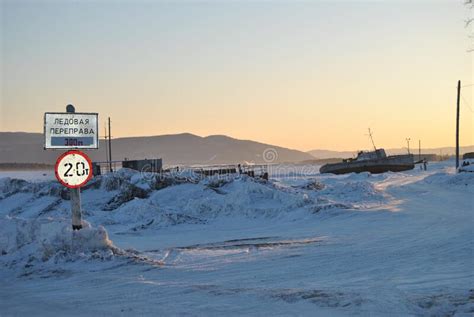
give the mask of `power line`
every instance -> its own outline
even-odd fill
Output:
[[[461,93],[462,100],[463,98],[463,103],[467,106],[472,113],[474,113],[474,112],[470,104],[462,94]]]

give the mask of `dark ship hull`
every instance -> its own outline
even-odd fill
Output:
[[[326,164],[320,168],[320,173],[330,173],[339,175],[340,174],[354,173],[369,172],[375,174],[383,173],[391,171],[392,172],[400,172],[414,169],[415,165],[414,160],[414,156],[410,154],[411,155],[405,155],[391,156],[367,160],[356,160],[341,162],[342,163]]]

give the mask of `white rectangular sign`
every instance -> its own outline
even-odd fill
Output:
[[[45,138],[44,147],[46,149],[98,149],[98,113],[45,113],[44,120],[44,134]]]

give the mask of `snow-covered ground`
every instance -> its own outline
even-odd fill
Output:
[[[245,177],[206,180],[158,178],[125,170],[93,179],[82,192],[84,230],[73,232],[70,227],[70,204],[68,194],[57,182],[18,174],[0,180],[0,315],[224,315],[371,315],[375,316],[396,315],[472,316],[474,312],[474,173],[455,174],[450,162],[430,164],[428,172],[417,169],[408,172],[373,175],[364,173],[339,176],[320,175],[314,166],[285,166],[268,181],[262,182]]]
[[[53,170],[37,170],[23,171],[19,171],[15,170],[9,171],[0,170],[0,179],[9,177],[10,178],[16,178],[31,181],[37,182],[42,181],[47,181],[55,179],[55,175]]]

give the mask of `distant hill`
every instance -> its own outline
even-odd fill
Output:
[[[112,146],[113,160],[155,158],[163,158],[164,165],[185,164],[226,164],[247,162],[264,163],[264,152],[268,155],[269,161],[274,163],[291,162],[297,162],[314,159],[311,155],[304,152],[247,140],[240,140],[221,135],[202,137],[187,133],[182,134],[141,137],[121,138],[113,139]],[[0,163],[30,163],[53,164],[61,151],[55,150],[43,150],[43,135],[39,133],[9,132],[0,132]],[[94,161],[106,161],[105,142],[100,140],[100,150],[86,151]],[[272,156],[274,151],[277,156]]]
[[[307,152],[317,159],[342,158],[348,158],[357,156],[357,151],[342,151],[320,150],[313,150]],[[443,147],[441,148],[422,148],[422,153],[426,154],[449,155],[455,155],[455,147]],[[399,148],[397,149],[385,149],[387,154],[392,155],[407,154],[407,148]],[[460,151],[462,155],[467,152],[474,152],[474,146],[467,146],[465,147],[461,147]],[[414,148],[410,151],[416,155],[418,152],[418,148]]]

